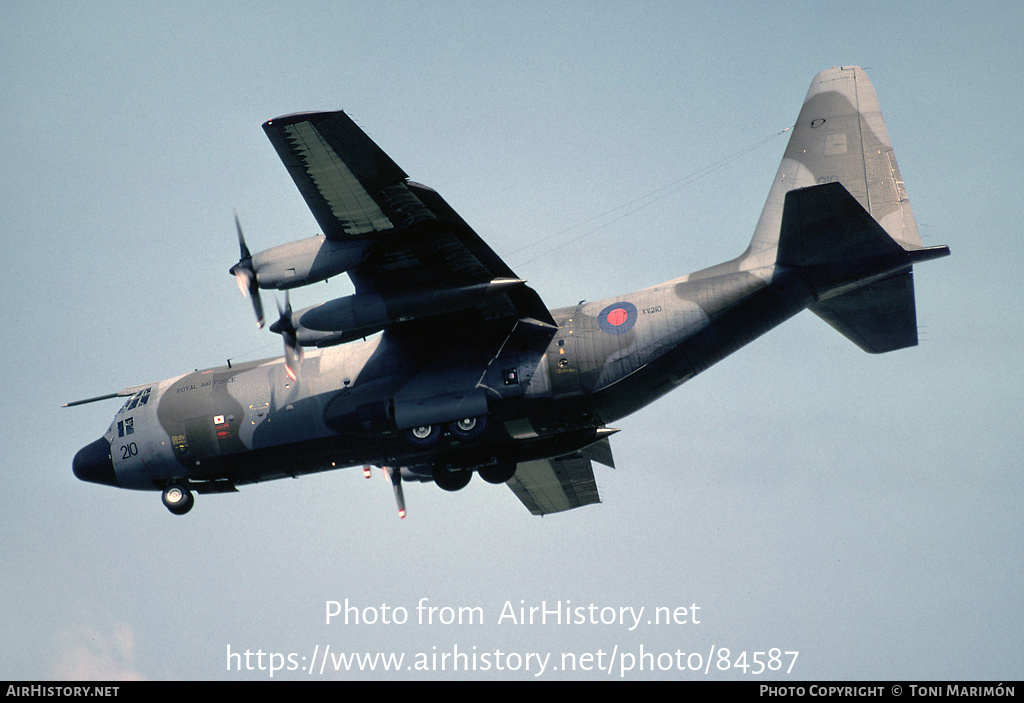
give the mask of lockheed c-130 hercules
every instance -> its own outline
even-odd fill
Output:
[[[158,490],[171,513],[184,514],[194,505],[193,493],[230,492],[245,484],[357,465],[384,467],[403,515],[402,481],[432,481],[447,491],[463,488],[475,473],[490,483],[506,483],[533,514],[546,514],[600,502],[591,462],[613,466],[609,424],[643,407],[807,307],[864,350],[877,354],[918,344],[912,265],[949,254],[947,246],[923,247],[873,88],[862,68],[839,66],[814,77],[748,249],[736,259],[622,296],[550,310],[434,190],[414,182],[343,112],[292,113],[262,125],[324,233],[251,255],[238,228],[241,258],[230,270],[264,324],[259,289],[291,289],[347,272],[355,294],[293,312],[288,302],[271,328],[284,338],[284,357],[203,370],[76,403],[121,396],[128,398],[103,436],[77,452],[72,469],[80,480],[130,489]]]

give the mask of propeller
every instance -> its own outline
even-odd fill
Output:
[[[290,303],[290,298],[286,290],[286,299],[285,308],[281,308],[279,301],[277,303],[279,318],[270,328],[271,331],[282,335],[284,341],[286,373],[292,381],[298,381],[298,372],[303,356],[302,348],[298,343],[296,330],[292,318],[292,309]]]
[[[241,226],[236,212],[235,221],[240,250],[240,261],[229,270],[236,278],[239,289],[244,296],[252,299],[258,327],[262,328],[265,322],[263,308],[259,292],[257,279],[250,252],[245,242]]]

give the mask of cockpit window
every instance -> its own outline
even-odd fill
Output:
[[[136,393],[128,399],[119,411],[121,413],[128,411],[140,406],[148,404],[151,388],[147,388]]]

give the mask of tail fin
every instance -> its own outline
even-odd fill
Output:
[[[839,181],[883,229],[904,248],[919,248],[921,241],[874,90],[863,69],[856,67],[839,67],[822,71],[813,79],[746,255],[749,269],[774,263],[786,193],[796,189]]]
[[[911,264],[949,254],[948,247],[923,247],[874,89],[861,67],[840,67],[822,71],[813,80],[748,249],[738,260],[740,270],[772,270],[776,267],[799,268],[817,298],[809,308],[866,351],[879,353],[917,344],[916,318]]]

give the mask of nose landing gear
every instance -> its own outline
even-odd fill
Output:
[[[194,497],[190,490],[184,486],[178,483],[171,483],[162,491],[162,501],[164,505],[172,514],[179,515],[183,515],[190,511],[194,504]]]

